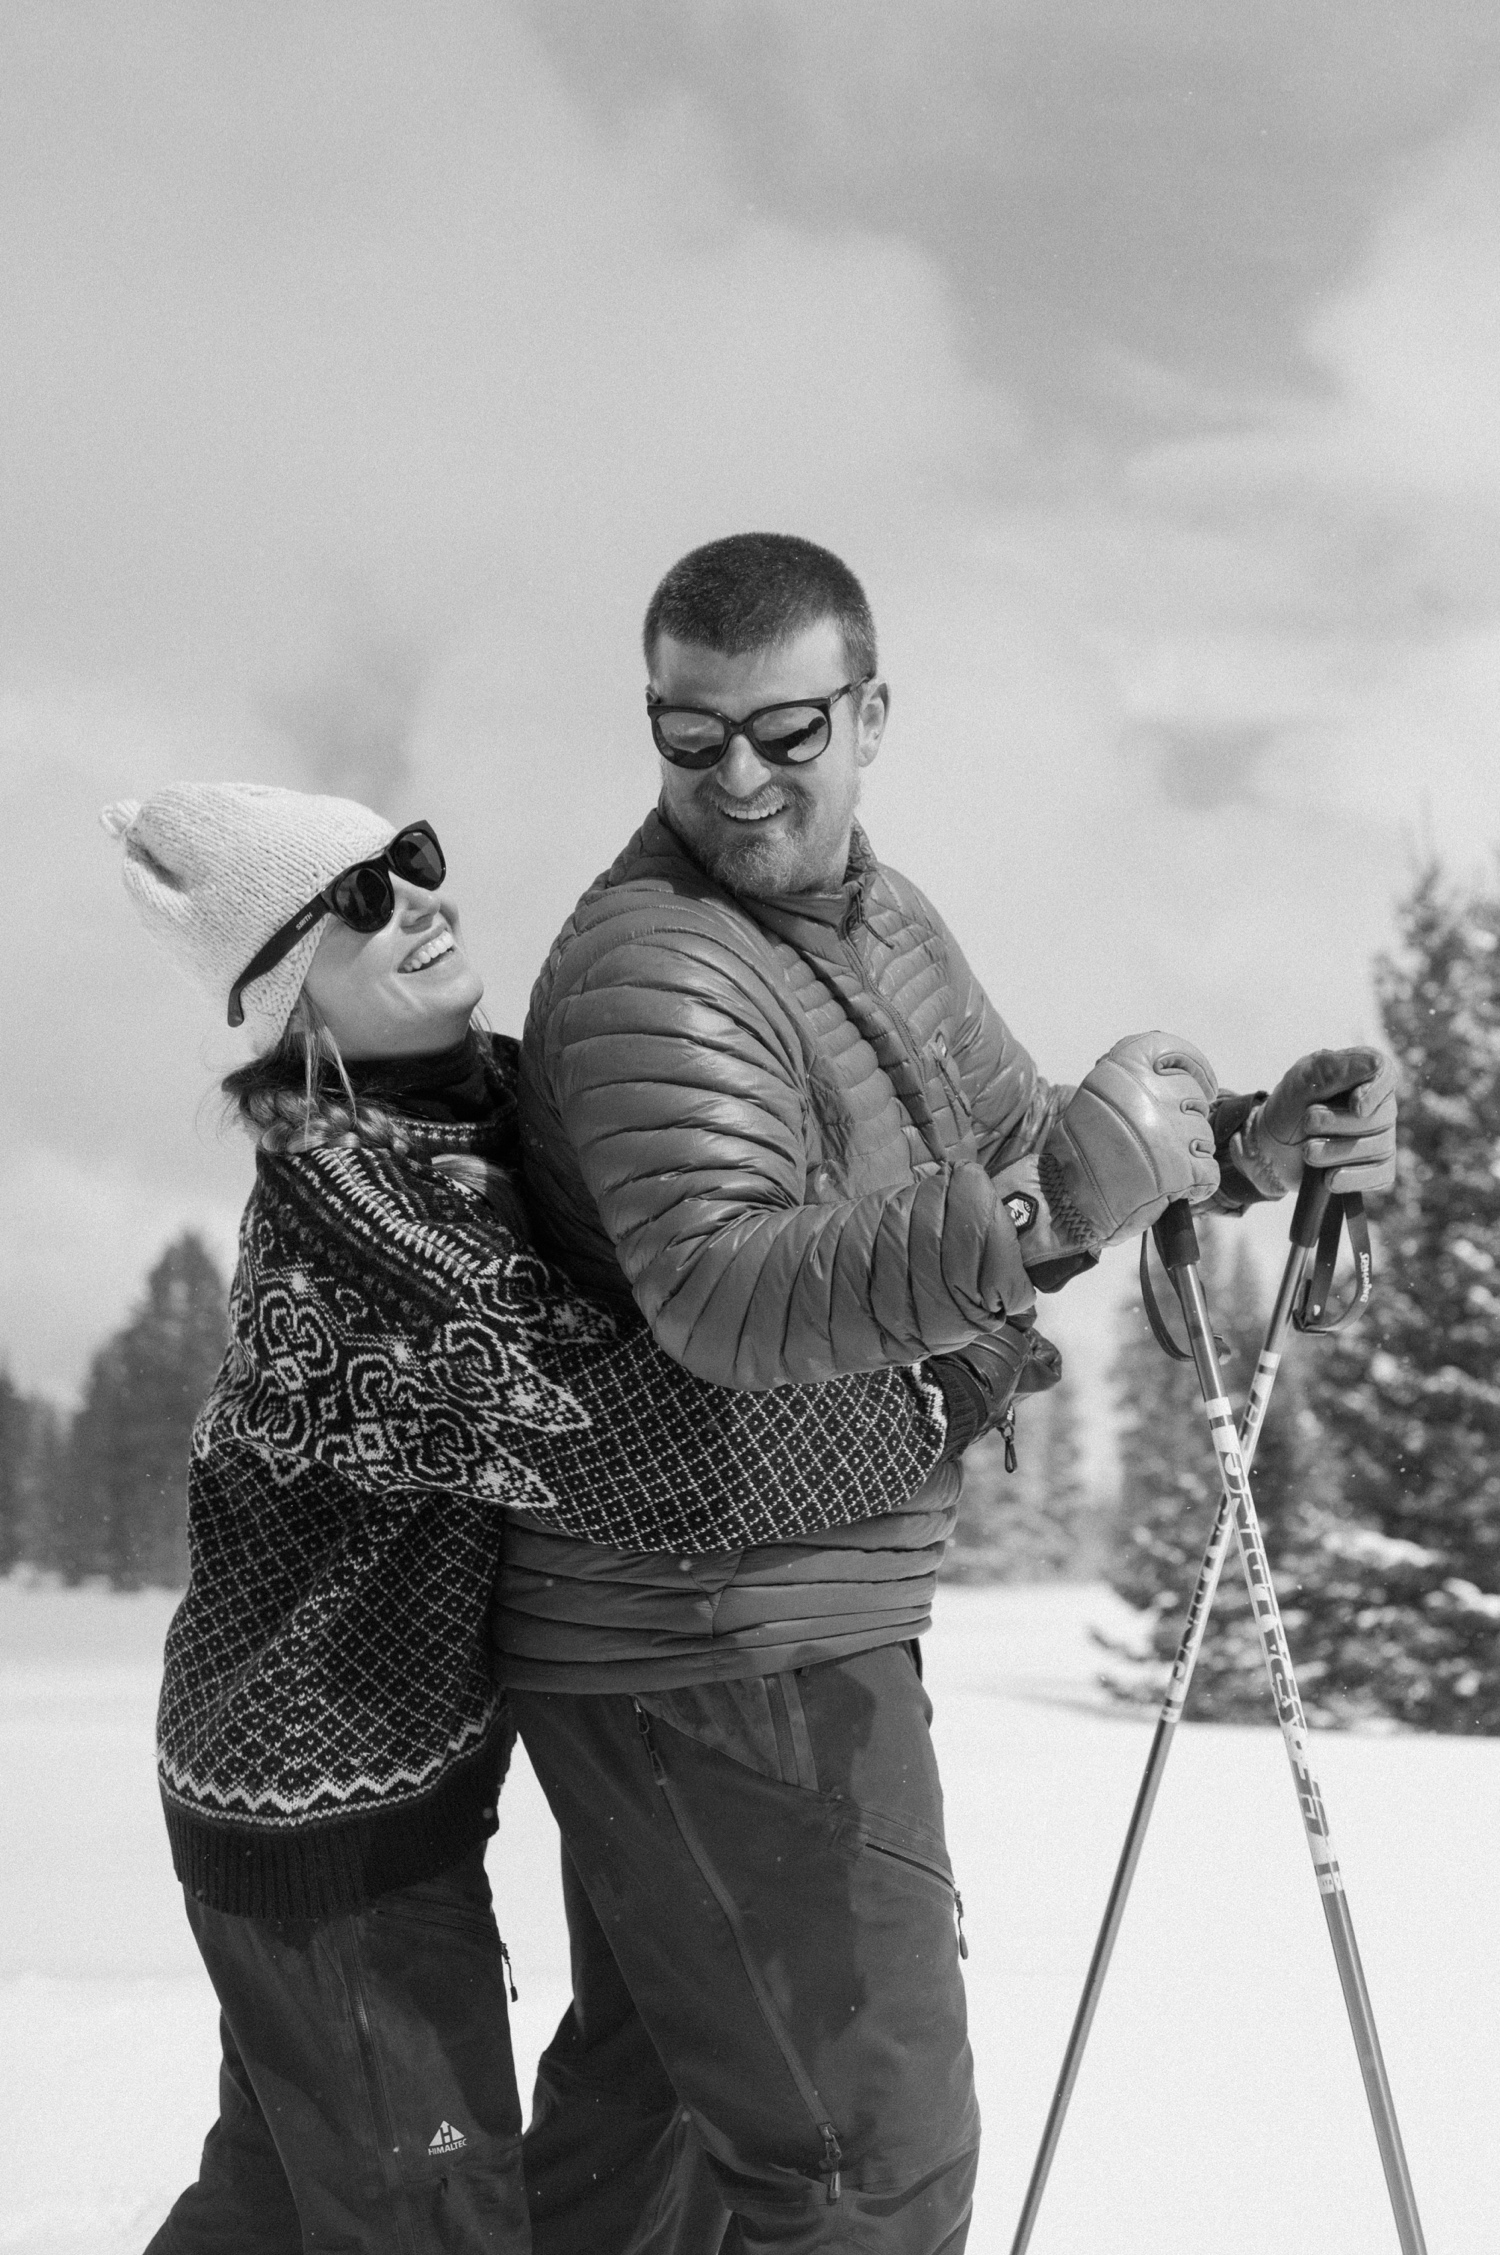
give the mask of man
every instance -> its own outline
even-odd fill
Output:
[[[648,706],[661,764],[661,805],[565,926],[537,985],[524,1044],[522,1123],[530,1187],[549,1246],[594,1293],[641,1314],[668,1353],[719,1385],[765,1389],[956,1351],[984,1390],[997,1353],[1031,1324],[1034,1282],[1055,1287],[1182,1195],[1233,1210],[1289,1186],[1306,1157],[1344,1165],[1340,1186],[1380,1187],[1394,1151],[1394,1104],[1373,1051],[1304,1061],[1269,1099],[1219,1099],[1206,1059],[1161,1035],[1121,1042],[1076,1091],[1049,1087],[988,1001],[932,906],[876,858],[854,821],[860,776],[878,752],[888,709],[867,602],[846,566],[805,541],[750,534],[695,551],[667,574],[646,615]],[[542,2065],[527,2165],[538,2249],[712,2249],[728,2211],[733,2245],[958,2250],[966,2237],[979,2135],[959,1969],[961,1911],[947,1853],[917,1650],[959,1487],[947,1464],[900,1513],[755,1551],[645,1559],[516,1527],[508,1540],[496,1634],[520,1729],[563,1831],[576,2003]],[[1314,1101],[1354,1090],[1347,1115]]]

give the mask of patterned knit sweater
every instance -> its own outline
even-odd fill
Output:
[[[713,1388],[669,1361],[634,1317],[594,1306],[529,1249],[519,1202],[505,1214],[431,1164],[445,1152],[513,1160],[514,1044],[495,1041],[488,1116],[473,1123],[411,1118],[409,1152],[367,1147],[258,1158],[230,1303],[230,1348],[196,1427],[189,1476],[190,1587],[170,1627],[159,1719],[159,1773],[176,1871],[189,1891],[226,1912],[281,1918],[327,1916],[442,1869],[490,1829],[511,1735],[484,1630],[507,1508],[573,1536],[638,1551],[722,1552],[901,1508],[937,1462],[945,1434],[936,1392],[896,1370],[760,1395]]]

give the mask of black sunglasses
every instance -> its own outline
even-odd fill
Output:
[[[333,913],[357,933],[370,934],[385,927],[395,911],[395,895],[390,873],[424,890],[434,891],[445,881],[446,861],[436,834],[428,823],[420,820],[399,830],[381,854],[357,863],[340,873],[266,943],[235,981],[228,1001],[228,1024],[235,1028],[244,1022],[243,989],[275,967],[322,917]]]
[[[647,701],[654,741],[661,755],[679,768],[704,770],[722,759],[735,735],[745,735],[760,758],[772,765],[801,765],[817,759],[830,740],[832,707],[845,696],[866,686],[873,675],[846,683],[828,696],[767,705],[737,719],[708,708],[662,704],[648,687]]]

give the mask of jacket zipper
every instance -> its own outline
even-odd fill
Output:
[[[963,1922],[964,1914],[961,1894],[956,1883],[950,1874],[930,1861],[867,1836],[865,1843],[871,1852],[882,1855],[916,1869],[936,1881],[951,1896],[955,1917],[960,1959],[968,1959],[969,1953]]]
[[[715,1899],[728,1924],[747,1977],[768,2028],[820,2140],[828,2206],[840,2200],[842,2152],[834,2124],[826,2119],[821,2099],[800,2060],[749,1951],[738,1912],[666,1772],[653,1733],[650,1716],[638,1701],[634,1701],[639,1727],[657,1787],[661,1790],[687,1851]]]

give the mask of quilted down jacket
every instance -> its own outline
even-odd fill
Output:
[[[704,872],[655,813],[564,926],[535,988],[523,1044],[521,1124],[529,1188],[550,1248],[583,1287],[609,1300],[630,1292],[660,1344],[692,1373],[725,1386],[763,1388],[911,1361],[962,1344],[1031,1302],[1013,1225],[988,1171],[1039,1149],[1068,1090],[1051,1090],[989,1002],[933,907],[910,881],[878,863],[857,829],[846,882],[837,892],[764,902],[730,896]]]

